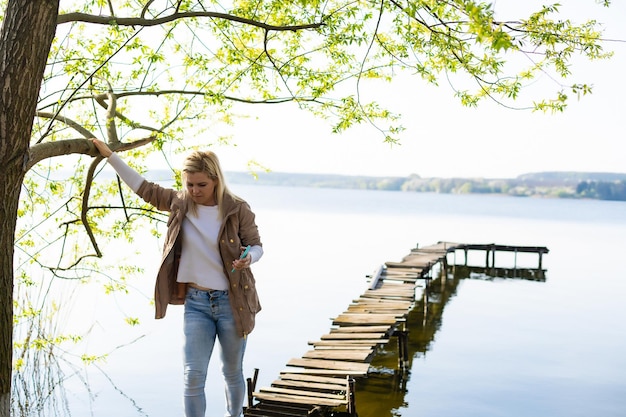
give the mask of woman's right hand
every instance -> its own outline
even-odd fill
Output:
[[[90,139],[94,145],[102,156],[106,158],[108,158],[113,153],[106,143],[98,139],[94,138]]]

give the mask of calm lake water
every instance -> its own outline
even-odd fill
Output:
[[[493,278],[473,273],[469,279],[449,279],[448,297],[425,340],[424,329],[413,326],[410,333],[411,370],[403,382],[394,373],[395,351],[383,352],[372,377],[357,382],[357,410],[360,417],[414,416],[418,417],[575,416],[626,416],[626,277],[622,263],[626,249],[626,202],[613,202],[517,198],[501,196],[451,195],[370,191],[232,185],[233,190],[249,201],[256,214],[266,254],[254,268],[263,307],[254,332],[250,335],[245,362],[246,376],[251,377],[255,368],[260,368],[258,387],[269,386],[289,360],[309,350],[308,342],[328,332],[332,318],[344,311],[352,299],[363,293],[367,285],[366,277],[385,261],[398,261],[418,244],[423,247],[441,241],[547,246],[551,252],[543,258],[546,281]],[[107,361],[78,371],[82,378],[68,374],[67,386],[71,415],[101,417],[182,416],[181,333],[182,309],[172,305],[165,320],[153,320],[153,307],[149,304],[161,244],[146,237],[140,238],[141,255],[131,259],[145,267],[145,277],[132,282],[145,296],[105,295],[99,289],[78,299],[67,328],[95,322],[86,351],[91,354],[110,353]],[[209,368],[207,417],[222,416],[225,402],[217,357]],[[537,255],[519,256],[518,266],[537,267]],[[124,316],[138,317],[143,325],[133,328],[124,324]],[[121,256],[123,248],[105,248],[105,256]],[[496,258],[497,265],[512,263],[504,254]],[[422,320],[419,310],[412,312],[411,319]]]

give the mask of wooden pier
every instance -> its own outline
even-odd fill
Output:
[[[546,247],[512,246],[489,244],[468,244],[448,242],[440,242],[430,246],[412,249],[400,262],[387,262],[374,272],[364,293],[350,303],[345,311],[333,319],[329,332],[310,342],[311,349],[299,358],[293,358],[286,363],[287,367],[269,387],[256,388],[257,369],[253,378],[248,379],[248,405],[244,410],[244,417],[257,417],[344,416],[357,417],[354,395],[355,381],[367,377],[377,347],[388,344],[393,337],[398,343],[398,369],[402,372],[407,371],[409,359],[408,354],[406,318],[415,304],[417,289],[428,287],[428,283],[436,269],[448,271],[448,254],[453,254],[456,265],[456,251],[463,251],[465,267],[468,261],[468,251],[485,251],[485,271],[495,269],[495,252],[534,253],[539,255],[537,271],[543,276],[542,255],[549,253]]]

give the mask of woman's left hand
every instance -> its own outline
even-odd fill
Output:
[[[252,255],[248,254],[242,259],[237,259],[232,262],[232,265],[233,269],[237,270],[241,270],[247,268],[251,265],[251,256]],[[242,253],[244,249],[245,251],[245,247],[242,247]]]

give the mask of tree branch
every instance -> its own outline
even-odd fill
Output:
[[[90,225],[87,218],[88,206],[89,199],[91,187],[95,170],[100,162],[105,158],[100,155],[99,154],[92,162],[89,167],[86,178],[85,183],[85,188],[83,194],[82,204],[81,211],[81,221],[88,235],[94,249],[96,251],[97,257],[101,258],[102,254],[99,248],[96,240]]]
[[[96,157],[99,153],[89,139],[69,139],[60,141],[41,143],[31,146],[29,153],[29,158],[25,165],[26,171],[42,160],[53,157],[74,154],[79,154],[90,155]],[[128,143],[118,142],[118,144],[110,144],[112,151],[123,151],[132,149],[146,145],[154,141],[157,137],[148,137]]]
[[[272,25],[254,20],[225,13],[201,11],[195,12],[178,12],[171,15],[153,19],[146,19],[142,17],[130,17],[100,16],[77,12],[72,13],[60,14],[57,20],[58,25],[71,22],[81,22],[106,25],[131,26],[156,26],[186,18],[196,18],[201,17],[216,18],[241,23],[271,31],[295,31],[319,28],[325,24],[320,22],[307,24],[282,26]]]
[[[107,83],[109,87],[107,93],[108,101],[109,101],[106,113],[106,127],[108,143],[111,144],[116,144],[120,142],[117,134],[115,121],[117,104],[117,99],[110,84],[111,83]]]
[[[85,128],[77,122],[67,117],[61,116],[56,113],[52,113],[48,112],[38,111],[35,116],[42,118],[51,119],[64,123],[75,130],[84,137],[87,138],[94,137],[94,134]]]
[[[130,126],[135,129],[141,129],[153,132],[162,132],[162,128],[157,128],[140,124],[131,120],[123,114],[116,110],[114,111],[114,117],[117,117]],[[103,95],[98,95],[94,97],[94,98],[99,105],[105,109],[109,109],[109,106],[106,99],[110,96],[107,94],[101,94]],[[117,94],[116,97],[120,97]]]

